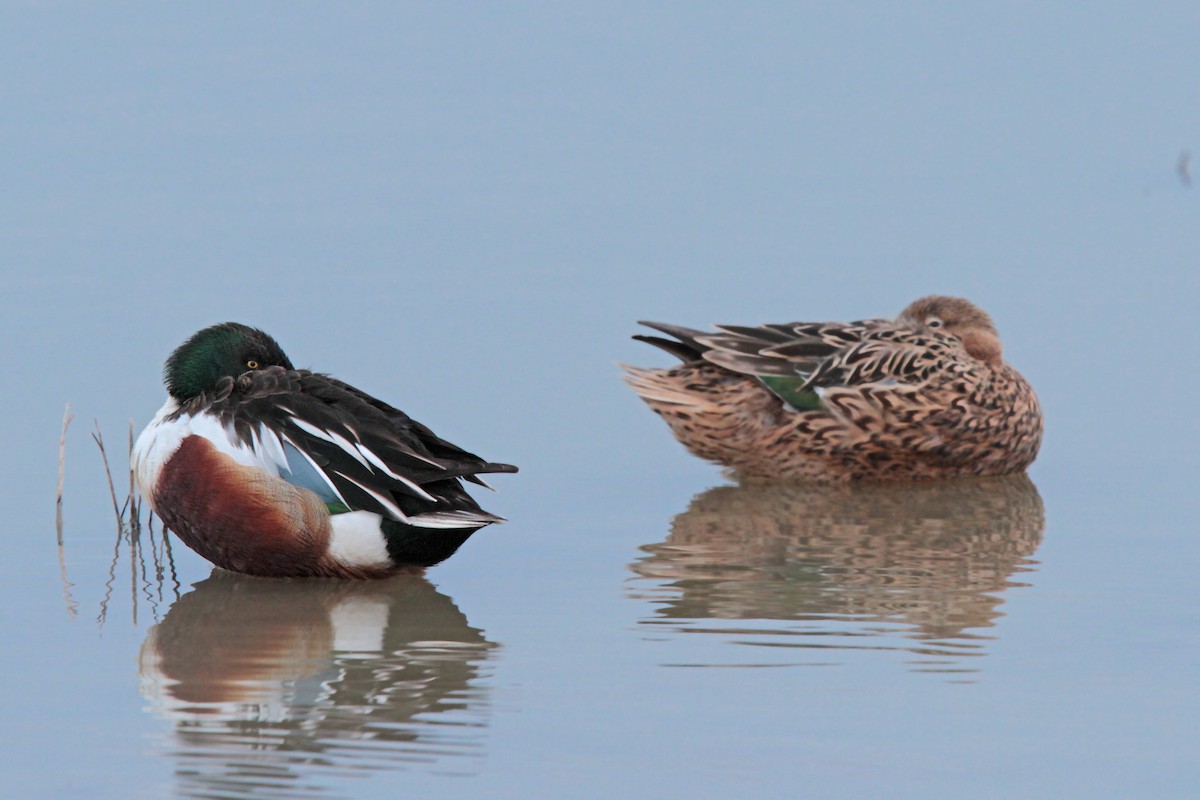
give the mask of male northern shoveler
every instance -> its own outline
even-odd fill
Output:
[[[136,441],[132,458],[139,489],[165,524],[196,552],[221,567],[238,572],[268,576],[380,577],[403,569],[430,566],[448,558],[476,530],[503,519],[483,510],[465,491],[461,479],[485,486],[480,473],[517,472],[513,465],[488,462],[444,440],[397,409],[327,375],[295,369],[276,341],[261,330],[226,322],[198,331],[171,354],[163,368],[169,399]]]
[[[1000,338],[989,316],[970,302],[955,297],[928,296],[911,303],[895,320],[875,319],[843,323],[791,323],[756,327],[720,326],[715,334],[650,321],[640,323],[673,337],[634,336],[680,357],[684,363],[668,370],[627,367],[626,381],[668,424],[678,439],[694,454],[752,476],[809,480],[912,479],[1005,474],[1024,470],[1036,457],[1042,437],[1042,415],[1034,390],[1016,370],[1003,361]]]

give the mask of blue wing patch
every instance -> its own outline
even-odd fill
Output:
[[[280,470],[280,477],[289,483],[313,492],[322,500],[332,513],[342,512],[350,510],[336,493],[328,482],[305,456],[290,442],[284,441],[283,448],[287,464],[286,468]]]

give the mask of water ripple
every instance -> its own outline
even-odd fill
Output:
[[[840,663],[859,650],[903,651],[921,658],[905,662],[915,672],[959,673],[979,670],[968,661],[985,655],[999,617],[1003,592],[1028,584],[1013,577],[1030,575],[1038,564],[1031,558],[1041,542],[1045,522],[1042,500],[1026,475],[920,484],[827,486],[755,483],[714,488],[695,496],[687,510],[675,517],[667,540],[641,547],[645,555],[633,563],[630,596],[645,601],[653,612],[638,623],[656,641],[681,641],[690,634],[716,636],[726,643],[753,648],[826,652],[819,660],[790,663],[809,665]],[[779,662],[763,661],[757,666],[778,666]],[[833,652],[847,657],[830,662]],[[723,659],[710,666],[730,666]]]
[[[496,646],[470,625],[451,600],[422,578],[402,577],[386,581],[264,580],[218,571],[174,604],[161,623],[150,630],[139,654],[140,687],[153,712],[172,722],[171,732],[160,746],[176,762],[177,794],[188,797],[333,797],[348,789],[339,780],[386,770],[432,768],[447,774],[472,774],[484,750],[490,707],[487,689],[479,685]]]

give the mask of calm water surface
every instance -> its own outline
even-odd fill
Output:
[[[163,755],[175,764],[181,794],[200,797],[225,794],[249,796],[315,792],[325,776],[350,777],[360,772],[438,765],[447,775],[477,771],[490,709],[484,681],[494,644],[471,626],[452,601],[421,577],[407,577],[368,583],[336,581],[265,581],[218,571],[173,603],[160,622],[151,627],[137,657],[140,687],[152,713],[170,723],[171,737],[160,742]]]
[[[1032,557],[1042,540],[1045,519],[1042,501],[1032,481],[1022,475],[996,479],[964,480],[927,485],[826,487],[764,483],[711,488],[695,496],[687,509],[674,518],[666,541],[641,547],[648,554],[631,565],[638,578],[631,595],[651,603],[655,616],[643,619],[648,640],[672,642],[673,654],[686,652],[686,634],[711,634],[755,650],[729,651],[729,660],[712,665],[679,663],[674,666],[835,666],[843,662],[846,650],[891,650],[905,652],[911,670],[969,677],[981,669],[972,659],[986,655],[1008,589],[1025,586],[1037,564]]]
[[[1200,599],[1198,380],[1187,355],[1198,331],[1200,208],[1190,153],[1200,153],[1200,15],[1186,2],[1143,7],[720,5],[470,6],[11,8],[1,12],[0,321],[7,547],[0,620],[0,796],[19,798],[769,797],[1192,798],[1200,781]],[[469,450],[522,467],[482,500],[511,522],[484,530],[429,574],[372,583],[256,580],[219,572],[155,528],[119,534],[93,430],[100,425],[123,499],[126,438],[161,406],[160,363],[187,334],[229,318],[268,329],[297,364],[329,372],[395,404]],[[1035,385],[1047,411],[1047,443],[1029,476],[912,486],[824,487],[738,483],[688,455],[621,381],[617,361],[660,366],[668,357],[628,338],[640,318],[701,325],[885,316],[929,291],[967,295],[994,315],[1010,359]],[[77,415],[67,434],[62,560],[54,532],[59,433],[66,402]]]

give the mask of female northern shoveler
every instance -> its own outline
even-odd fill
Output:
[[[515,466],[488,462],[445,441],[401,411],[327,375],[295,369],[276,341],[264,332],[236,323],[223,323],[197,332],[172,353],[163,368],[169,399],[136,441],[132,460],[139,488],[168,528],[201,556],[228,570],[264,576],[377,577],[438,563],[451,555],[476,530],[503,519],[484,511],[464,490],[461,479],[486,486],[479,473],[517,472]]]
[[[845,323],[792,323],[757,327],[719,326],[716,334],[652,322],[640,323],[674,337],[634,336],[680,357],[684,363],[671,369],[627,368],[626,381],[668,424],[678,439],[693,453],[747,475],[808,480],[911,479],[1007,474],[1025,469],[1036,457],[1042,437],[1042,415],[1034,390],[1016,370],[1004,362],[999,336],[988,314],[961,298],[930,296],[913,302],[894,320],[875,319]]]

